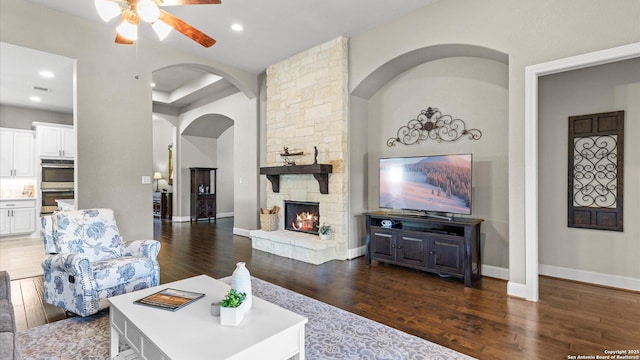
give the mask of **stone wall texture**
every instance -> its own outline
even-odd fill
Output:
[[[268,207],[279,206],[283,208],[284,200],[312,201],[320,203],[320,221],[329,224],[332,229],[332,240],[338,241],[337,257],[341,259],[347,258],[347,199],[348,176],[344,162],[347,158],[348,82],[348,38],[340,37],[307,50],[269,67],[267,71],[267,102],[266,106],[267,124],[267,166],[279,166],[284,164],[281,154],[285,146],[292,152],[303,151],[303,155],[290,158],[299,165],[312,164],[314,160],[314,146],[318,149],[317,163],[333,165],[333,172],[329,177],[329,194],[320,194],[318,183],[312,175],[288,175],[280,177],[280,193],[274,193],[268,181],[267,202]],[[281,213],[279,229],[283,229],[283,217]]]

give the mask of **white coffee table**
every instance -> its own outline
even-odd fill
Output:
[[[246,313],[243,321],[237,327],[220,325],[220,318],[211,315],[210,304],[221,299],[229,289],[228,285],[205,275],[194,277],[110,298],[111,350],[111,358],[115,358],[119,351],[119,341],[121,336],[130,345],[137,355],[145,359],[285,359],[292,358],[305,359],[305,330],[306,318],[254,296],[251,309]],[[205,297],[174,312],[137,304],[133,301],[168,287],[189,291],[205,293]]]

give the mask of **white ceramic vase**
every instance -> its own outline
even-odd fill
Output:
[[[246,300],[243,302],[247,303],[247,310],[251,307],[252,303],[251,280],[250,273],[246,267],[244,262],[238,262],[234,271],[232,275],[231,288],[237,291],[246,293]]]

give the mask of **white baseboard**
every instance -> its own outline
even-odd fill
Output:
[[[539,267],[539,274],[554,277],[588,283],[634,291],[640,291],[640,279],[636,278],[601,273],[555,266],[540,264]]]
[[[507,268],[498,267],[490,265],[482,265],[481,269],[482,271],[482,276],[485,276],[499,279],[504,280],[509,280],[509,269]]]
[[[251,237],[250,234],[250,230],[233,227],[233,234],[249,238]]]
[[[348,259],[351,260],[356,258],[362,256],[366,255],[366,246],[361,246],[361,247],[350,249],[348,251]]]
[[[516,283],[512,281],[508,281],[507,286],[507,294],[511,296],[527,299],[527,293],[528,295],[527,289],[525,284],[517,283]]]
[[[216,216],[217,218],[221,218],[234,217],[234,212],[228,212],[226,213],[217,213]]]

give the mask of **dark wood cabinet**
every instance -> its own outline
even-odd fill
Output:
[[[161,217],[161,193],[159,192],[154,192],[153,195],[153,213],[154,217]]]
[[[465,255],[464,250],[465,248],[463,239],[455,238],[448,238],[444,236],[440,236],[432,239],[429,261],[429,267],[440,273],[463,275],[465,267],[464,263]]]
[[[153,197],[153,214],[155,217],[159,217],[163,219],[172,219],[172,193],[162,192],[154,192]]]
[[[474,281],[481,278],[480,236],[480,226],[483,220],[470,218],[459,218],[452,220],[444,220],[415,215],[395,215],[382,212],[365,214],[367,231],[367,261],[375,260],[413,268],[438,274],[447,277],[454,277],[462,279],[467,287],[472,286]]]
[[[216,220],[216,197],[217,187],[216,189],[217,168],[190,168],[191,174],[191,214],[190,221],[197,221],[202,218],[206,218],[210,222],[212,218]]]

